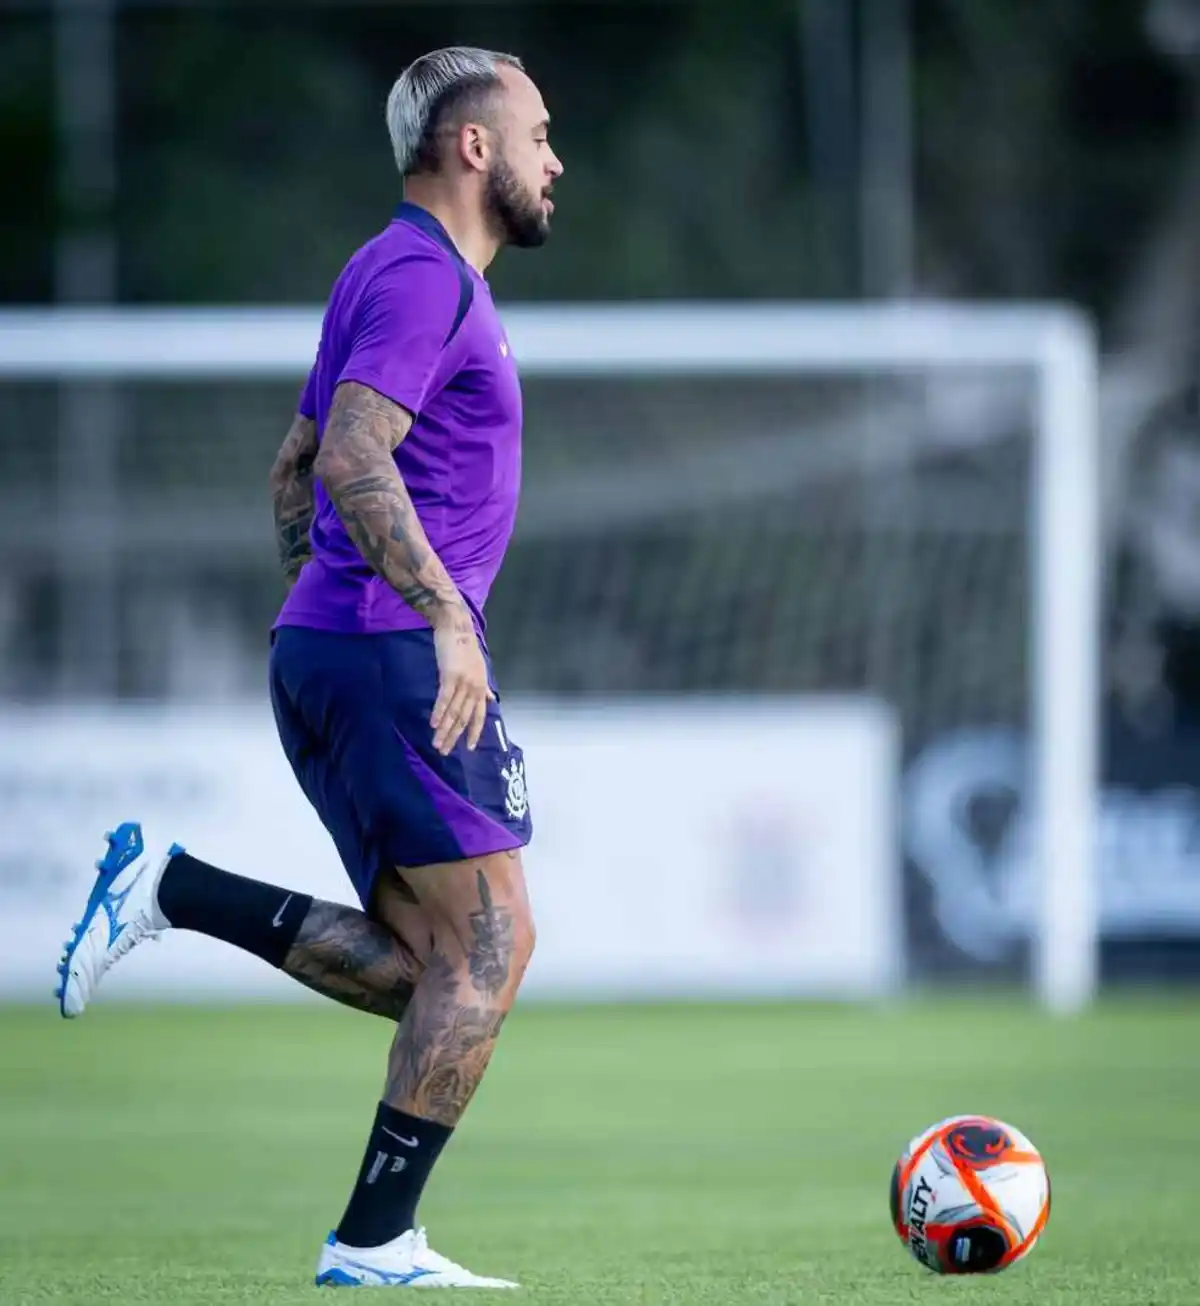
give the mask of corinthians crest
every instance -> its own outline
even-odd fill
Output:
[[[506,783],[505,804],[506,813],[511,820],[523,820],[528,810],[528,803],[524,762],[522,758],[509,758],[508,765],[499,772]]]

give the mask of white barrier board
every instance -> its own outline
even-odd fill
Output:
[[[535,835],[525,860],[539,936],[525,991],[551,997],[716,997],[784,994],[851,997],[885,994],[899,984],[902,929],[895,815],[898,751],[894,723],[885,708],[860,700],[787,699],[762,702],[684,700],[577,707],[505,700],[509,732],[524,747]],[[298,788],[279,746],[268,708],[258,705],[216,709],[0,710],[0,905],[7,944],[0,952],[0,997],[50,999],[60,946],[85,902],[104,831],[124,819],[141,819],[150,839],[182,842],[193,854],[223,867],[338,901],[354,902],[330,840]],[[205,938],[178,931],[129,955],[105,982],[105,997],[268,999],[312,996],[259,961]]]

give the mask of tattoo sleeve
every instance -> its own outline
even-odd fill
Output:
[[[336,389],[315,467],[343,524],[367,562],[408,604],[435,623],[440,617],[469,621],[460,594],[429,543],[391,454],[408,433],[412,420],[407,411],[364,385],[348,381]]]
[[[284,972],[316,992],[359,1010],[399,1021],[407,1008],[423,968],[407,945],[388,929],[354,909],[319,900],[314,901],[283,964]]]
[[[310,419],[297,414],[270,471],[269,484],[273,506],[277,550],[286,581],[290,587],[311,555],[310,530],[314,513],[313,470],[317,449],[316,424]]]

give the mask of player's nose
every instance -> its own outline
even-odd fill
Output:
[[[562,175],[564,170],[563,165],[557,155],[551,149],[549,158],[547,162],[546,169],[547,173],[552,179],[556,179]]]

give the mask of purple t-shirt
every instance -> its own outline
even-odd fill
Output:
[[[441,224],[425,210],[405,202],[390,225],[353,256],[334,285],[324,317],[317,356],[299,403],[299,412],[315,420],[320,441],[337,384],[352,380],[374,389],[415,415],[412,428],[393,456],[430,544],[470,606],[482,635],[484,603],[500,567],[515,522],[521,470],[522,403],[518,373],[486,281],[461,258]],[[342,524],[322,483],[316,482],[311,555],[284,603],[275,625],[370,633],[424,627],[429,623],[368,565]]]

